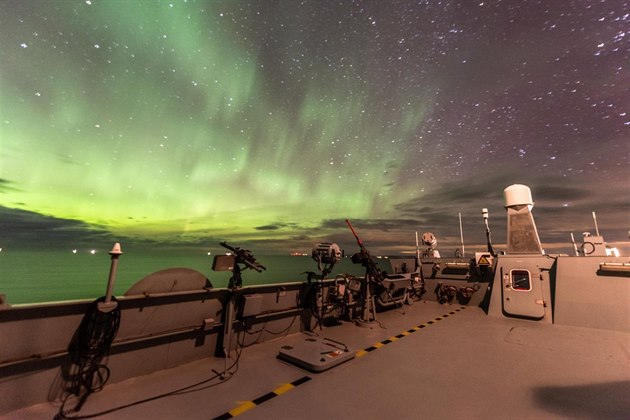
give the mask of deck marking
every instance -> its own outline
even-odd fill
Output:
[[[302,384],[311,380],[311,377],[307,376],[305,376],[296,380],[291,383],[294,386],[298,386]]]
[[[355,355],[356,358],[361,357],[367,354],[368,354],[368,352],[364,350],[359,350]]]
[[[255,404],[251,401],[247,401],[242,403],[233,409],[229,411],[229,414],[233,417],[241,414],[255,407]]]
[[[461,307],[453,311],[435,318],[435,319],[419,325],[413,327],[395,336],[390,337],[380,342],[375,343],[369,347],[359,350],[355,353],[355,357],[360,357],[364,356],[368,353],[400,339],[429,326],[434,324],[438,321],[442,320],[450,316],[467,308],[465,307]]]
[[[259,397],[252,401],[255,405],[259,405],[279,395],[273,392],[269,392],[269,393],[263,395]]]
[[[225,420],[230,419],[243,413],[271,399],[281,395],[312,379],[310,376],[305,376],[290,383],[286,383],[281,385],[273,391],[265,394],[251,401],[246,401],[242,402],[236,407],[226,413],[223,414],[214,418],[214,420]]]
[[[284,394],[286,392],[294,388],[294,385],[290,384],[284,384],[282,385],[273,391],[275,393],[278,395]]]

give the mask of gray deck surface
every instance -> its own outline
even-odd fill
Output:
[[[354,359],[322,373],[310,373],[275,358],[282,345],[299,343],[307,337],[300,333],[244,348],[237,371],[228,381],[216,379],[182,393],[117,410],[98,417],[105,419],[212,419],[230,412],[242,419],[300,419],[537,418],[630,418],[630,334],[617,332],[551,325],[490,317],[478,308],[423,302],[417,302],[410,306],[377,315],[379,323],[365,329],[349,323],[316,331],[319,335],[341,341],[358,354]],[[185,387],[215,376],[213,369],[221,371],[224,360],[210,357],[180,367],[106,386],[102,391],[91,395],[78,415],[97,413]],[[9,413],[7,419],[52,419],[58,411],[59,403],[46,403]],[[427,326],[399,338],[394,337],[421,325]],[[256,334],[244,336],[247,343],[255,341]],[[285,385],[301,379],[306,381],[296,386]],[[360,352],[376,344],[374,351]],[[377,344],[393,337],[392,342]]]

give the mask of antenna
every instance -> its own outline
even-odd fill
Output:
[[[595,210],[594,212],[593,210],[592,215],[594,221],[596,232],[596,236],[600,236],[599,229],[598,231],[598,226],[596,216]]]
[[[107,313],[113,311],[117,306],[117,301],[112,301],[112,297],[115,281],[117,270],[119,256],[123,254],[121,248],[120,243],[116,242],[112,249],[109,253],[111,257],[111,263],[110,270],[106,292],[106,295],[104,301],[97,304],[99,312]]]
[[[461,212],[459,212],[459,220],[460,232],[460,236],[462,251],[462,257],[465,257],[465,249],[463,235],[462,221]]]
[[[579,256],[579,251],[576,243],[574,237],[573,233],[571,231],[570,237],[571,235],[571,240],[573,245],[574,251],[576,256]]]
[[[492,245],[491,234],[489,225],[488,220],[489,216],[488,209],[483,207],[482,212],[482,216],[484,220],[486,229],[487,246],[487,250],[492,256],[496,256]]]
[[[420,258],[420,244],[418,241],[418,231],[416,231],[416,259],[419,260]],[[630,236],[630,232],[629,231],[628,236]]]

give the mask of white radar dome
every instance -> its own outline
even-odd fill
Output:
[[[534,204],[532,197],[530,188],[524,185],[520,184],[514,184],[504,189],[505,208],[506,207],[525,205],[529,205],[530,211]]]

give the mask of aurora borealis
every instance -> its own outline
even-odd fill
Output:
[[[457,213],[462,212],[465,237],[474,244],[485,241],[479,210],[489,208],[498,241],[505,229],[502,190],[514,182],[531,186],[536,206],[534,210],[543,243],[568,242],[569,232],[593,231],[591,211],[597,211],[600,229],[608,241],[628,241],[630,205],[628,160],[630,139],[630,3],[623,1],[247,1],[3,0],[0,4],[0,172],[2,247],[33,247],[60,244],[109,247],[112,241],[209,248],[222,239],[269,251],[305,250],[319,240],[335,240],[352,248],[354,242],[343,221],[349,217],[373,249],[393,253],[413,246],[413,231],[432,231],[455,247],[459,240]]]

